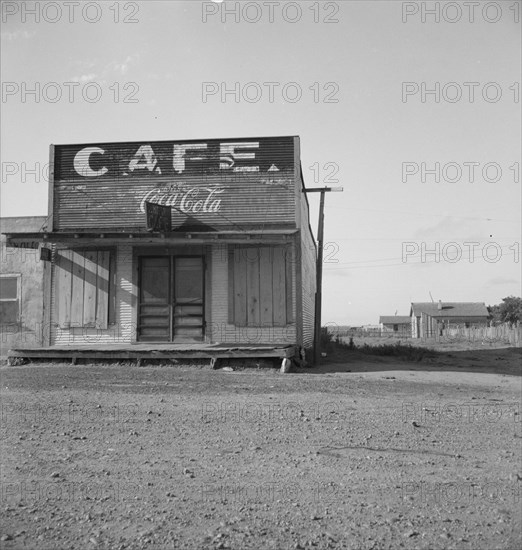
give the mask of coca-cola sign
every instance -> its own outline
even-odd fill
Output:
[[[186,214],[211,213],[219,212],[221,204],[221,200],[220,195],[224,192],[224,188],[212,187],[191,187],[178,184],[169,186],[152,189],[146,193],[141,201],[140,206],[141,212],[145,212],[145,206],[147,202],[165,206],[169,206],[175,210]]]

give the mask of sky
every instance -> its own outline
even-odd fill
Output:
[[[281,2],[113,1],[94,2],[2,2],[1,41],[1,216],[47,216],[47,167],[50,144],[300,135],[303,172],[306,187],[341,186],[344,192],[326,194],[322,324],[352,325],[377,324],[380,315],[408,315],[411,302],[439,301],[474,301],[496,304],[508,295],[521,295],[521,66],[521,2],[411,2],[393,1]],[[311,224],[316,233],[319,195],[309,195]]]

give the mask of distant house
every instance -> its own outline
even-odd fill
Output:
[[[434,336],[443,328],[456,327],[464,327],[487,326],[489,313],[484,302],[443,302],[439,301],[438,303],[431,302],[423,303],[412,303],[410,311],[412,333],[412,337],[416,338]]]
[[[410,316],[400,316],[397,315],[393,316],[380,316],[379,323],[381,331],[386,332],[405,332],[410,330],[411,322]]]

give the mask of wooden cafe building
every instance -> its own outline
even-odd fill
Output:
[[[309,211],[300,162],[299,137],[282,137],[52,145],[50,149],[49,215],[41,231],[12,232],[5,235],[8,247],[38,246],[43,264],[43,345],[9,350],[9,357],[88,358],[94,359],[199,358],[263,357],[290,358],[313,346],[316,247],[309,223]]]

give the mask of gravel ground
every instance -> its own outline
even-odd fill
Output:
[[[271,369],[230,372],[199,367],[36,364],[1,368],[2,504],[1,549],[50,549],[272,549],[339,548],[364,549],[517,549],[522,547],[521,491],[520,350],[501,350],[486,370],[465,373],[447,358],[445,366],[402,363],[395,358],[357,359],[350,365],[333,365],[283,375]]]

